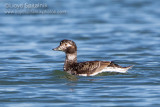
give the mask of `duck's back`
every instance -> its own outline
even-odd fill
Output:
[[[72,66],[72,70],[77,74],[75,75],[84,76],[93,76],[99,74],[97,73],[106,72],[115,72],[124,73],[132,66],[128,67],[122,67],[117,64],[114,63],[110,61],[86,61],[88,62],[83,62],[77,63]]]
[[[84,76],[82,75],[86,76],[84,75],[89,76],[104,69],[105,67],[109,66],[111,62],[109,61],[88,61],[86,62],[82,62],[74,64],[72,68],[73,68],[74,72],[75,70],[77,75],[81,75]]]

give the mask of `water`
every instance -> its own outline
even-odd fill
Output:
[[[108,0],[104,1],[90,0],[83,1],[69,0],[51,0],[53,1],[45,0],[34,1],[28,0],[21,1],[17,0],[1,0],[0,27],[0,107],[27,107],[36,106],[40,107],[67,106],[71,107],[74,106],[106,106],[133,107],[137,106],[154,107],[159,107],[160,105],[160,57],[160,25],[159,21],[160,17],[160,1],[156,0]],[[71,76],[63,72],[63,66],[65,55],[61,52],[52,51],[51,49],[57,47],[62,39],[70,39],[76,42],[78,47],[78,61],[104,60],[113,61],[123,66],[136,65],[126,74],[103,73],[92,77],[79,77]],[[5,6],[6,3],[26,3],[24,2],[33,3],[48,3],[48,9],[64,10],[68,12],[64,14],[49,14],[23,15],[8,15],[4,14]]]

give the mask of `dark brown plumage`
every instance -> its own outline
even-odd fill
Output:
[[[86,61],[88,62],[75,63],[72,67],[72,71],[76,71],[75,74],[87,74],[87,76],[91,76],[89,75],[100,71],[107,66],[110,65],[111,62],[107,61],[109,62],[105,61]]]
[[[70,40],[63,40],[59,43],[61,44],[56,48],[52,50],[58,51],[62,51],[66,53],[66,58],[64,66],[64,71],[68,72],[70,74],[77,75],[90,76],[95,75],[99,73],[107,71],[118,72],[119,69],[119,72],[124,73],[130,68],[133,66],[125,67],[119,66],[119,65],[114,63],[111,61],[89,61],[77,63],[77,47],[75,43],[76,42],[74,42]]]

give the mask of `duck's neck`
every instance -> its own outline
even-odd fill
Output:
[[[66,53],[66,57],[64,66],[64,70],[67,71],[68,71],[73,64],[77,63],[77,52],[73,52],[75,53]]]

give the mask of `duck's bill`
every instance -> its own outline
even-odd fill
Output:
[[[57,51],[61,51],[61,49],[59,45],[57,48],[53,48],[52,50]]]

